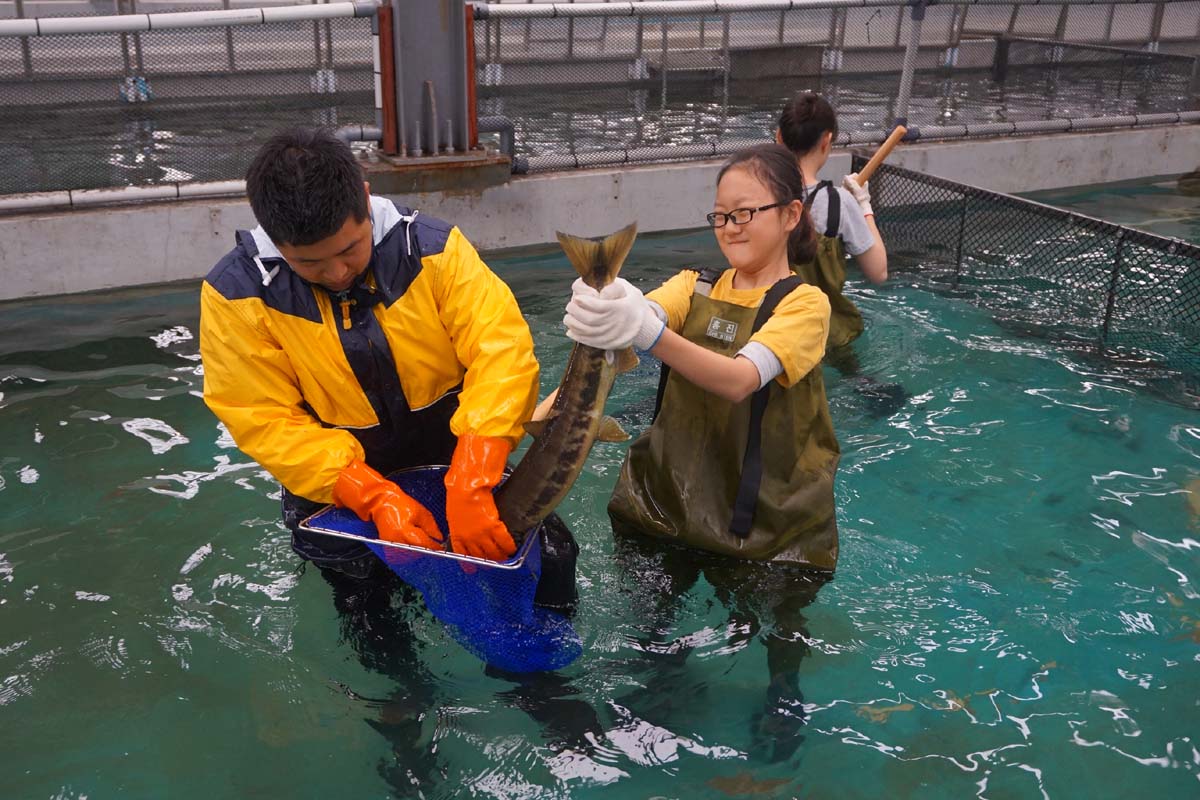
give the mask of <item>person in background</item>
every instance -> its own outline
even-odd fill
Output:
[[[647,296],[621,278],[598,293],[577,280],[564,320],[571,339],[609,351],[634,345],[664,362],[659,407],[652,426],[631,444],[608,507],[618,544],[618,554],[638,582],[675,596],[688,590],[703,572],[737,620],[750,613],[765,637],[770,676],[758,739],[780,759],[793,751],[805,718],[797,671],[805,649],[801,611],[837,564],[838,544],[833,484],[840,452],[828,409],[820,364],[829,330],[830,304],[824,292],[794,274],[796,265],[813,259],[817,240],[805,207],[803,181],[794,157],[786,148],[771,143],[734,154],[719,173],[713,212],[707,215],[726,263],[716,270],[683,270]],[[651,632],[666,629],[661,610],[675,605],[669,596],[659,603],[638,602],[651,610]]]
[[[826,361],[843,375],[852,378],[857,393],[865,399],[872,416],[889,416],[904,404],[909,394],[899,384],[882,382],[862,373],[858,356],[851,345],[864,330],[863,317],[853,301],[844,294],[847,254],[853,257],[867,279],[876,285],[885,282],[888,276],[888,260],[884,242],[876,224],[868,186],[858,184],[856,173],[844,176],[838,188],[829,181],[819,181],[817,175],[827,162],[838,130],[836,113],[827,100],[814,92],[801,92],[790,101],[780,115],[776,139],[793,153],[804,177],[807,207],[812,217],[818,240],[814,257],[797,265],[797,273],[826,293],[830,300],[831,316]]]
[[[846,254],[854,256],[864,275],[873,283],[882,284],[888,277],[886,249],[874,219],[868,187],[859,185],[856,173],[843,176],[840,189],[828,181],[819,181],[816,177],[829,158],[838,129],[835,110],[822,96],[811,92],[803,92],[794,97],[781,112],[776,140],[792,152],[804,177],[807,205],[819,237],[819,244],[814,258],[800,265],[800,274],[830,296],[831,320],[828,348],[832,351],[853,341],[863,330],[863,320],[856,306],[844,294]]]

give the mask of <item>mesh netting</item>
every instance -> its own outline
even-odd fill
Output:
[[[292,125],[375,124],[371,26],[369,17],[327,20],[116,34],[91,34],[27,37],[0,37],[0,98],[6,111],[0,119],[0,157],[7,166],[0,173],[0,194],[188,181],[240,179],[258,146],[273,132]]]
[[[480,18],[474,24],[480,114],[509,117],[515,125],[517,155],[537,159],[532,169],[571,167],[587,152],[663,147],[662,160],[669,160],[671,147],[771,136],[784,102],[802,88],[822,92],[836,105],[842,134],[885,131],[902,115],[914,126],[954,126],[1190,111],[1198,107],[1190,71],[1200,50],[1200,2],[1168,3],[1157,26],[1152,7],[939,5],[925,9],[908,108],[897,107],[905,50],[913,23],[909,7],[819,8],[635,17]],[[1067,43],[1126,48],[1125,56],[1025,42],[1009,44],[1009,74],[994,80],[999,36],[1054,39]],[[1163,53],[1132,53],[1151,44]]]
[[[1170,380],[1190,404],[1200,399],[1200,246],[1151,234],[1025,200],[886,165],[870,181],[878,220],[894,265],[926,277],[934,286],[969,298],[1007,320],[1019,323],[1022,330],[1095,352]],[[855,155],[853,169],[861,169],[866,159]]]
[[[582,651],[581,641],[568,619],[564,615],[533,605],[541,570],[540,528],[528,533],[514,558],[499,564],[440,551],[367,545],[399,578],[420,591],[430,612],[445,624],[454,639],[483,661],[502,670],[519,673],[560,669],[575,660]],[[434,515],[442,532],[448,530],[445,515],[445,467],[428,467],[400,471],[388,476]],[[352,511],[330,507],[302,523],[306,531],[331,530],[376,539],[378,534],[373,523],[361,521]]]

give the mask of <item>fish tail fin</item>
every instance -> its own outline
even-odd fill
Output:
[[[624,261],[631,249],[637,233],[636,223],[632,223],[624,228],[606,237],[601,242],[558,232],[557,238],[572,265],[586,284],[596,289],[600,289],[612,282],[617,276]]]

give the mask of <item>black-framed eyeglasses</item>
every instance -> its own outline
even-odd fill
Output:
[[[741,225],[746,225],[751,221],[756,213],[775,208],[788,205],[791,201],[773,203],[755,208],[740,208],[734,209],[729,212],[713,212],[706,215],[707,223],[713,228],[719,228],[731,223]]]

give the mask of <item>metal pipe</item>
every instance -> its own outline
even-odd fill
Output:
[[[492,116],[478,117],[478,133],[500,133],[500,150],[511,158],[515,156],[515,126],[513,121],[505,116],[496,115]]]
[[[569,17],[657,17],[666,14],[677,16],[694,16],[702,14],[734,13],[750,11],[779,11],[815,9],[912,6],[912,0],[649,0],[645,2],[536,3],[530,4],[482,3],[475,6],[476,19],[527,19]],[[948,6],[999,5],[1012,7],[1046,5],[1046,0],[939,0],[937,5]],[[1098,0],[1054,0],[1054,5],[1096,5]],[[1105,0],[1113,5],[1144,4],[1146,0]]]
[[[348,144],[355,142],[380,142],[383,138],[383,131],[379,126],[347,125],[338,127],[333,132],[336,137]]]
[[[896,125],[907,125],[907,117],[924,19],[927,0],[916,0],[911,9],[911,21],[908,41],[904,55],[900,86],[895,108]]]
[[[279,22],[318,20],[373,16],[378,8],[376,3],[359,1],[315,5],[141,14],[0,20],[0,37],[61,35],[66,34],[131,33],[155,30],[175,30],[195,28],[267,24]]]

